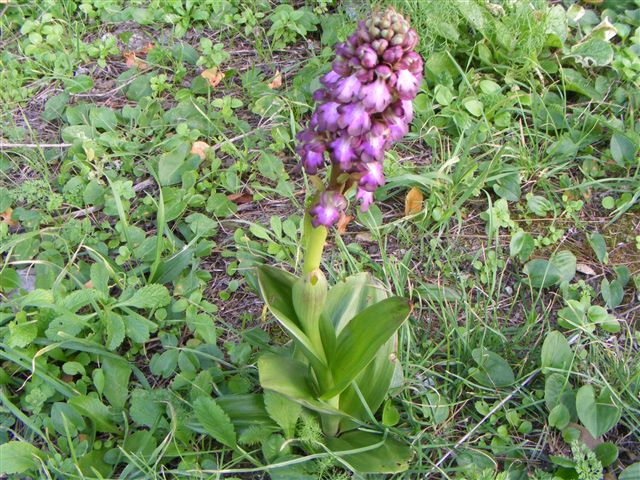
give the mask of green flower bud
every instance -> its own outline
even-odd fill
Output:
[[[404,40],[404,36],[400,34],[397,34],[393,36],[390,42],[391,45],[395,46],[400,45],[402,44]]]

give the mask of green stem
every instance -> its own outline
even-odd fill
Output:
[[[305,218],[305,229],[309,228],[307,237],[306,250],[304,254],[303,274],[306,274],[320,267],[322,255],[327,235],[327,230],[325,226],[313,227],[311,224],[310,219]],[[307,213],[305,217],[309,216]]]
[[[338,415],[323,414],[321,418],[323,432],[328,436],[336,436],[338,432],[340,422],[342,417]],[[339,409],[339,403],[340,395],[336,395],[336,396],[328,400],[328,403],[337,409]]]

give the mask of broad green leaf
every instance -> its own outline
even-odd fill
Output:
[[[64,110],[69,102],[70,96],[68,92],[63,92],[59,94],[52,96],[46,101],[44,106],[44,110],[41,115],[44,120],[49,121],[53,121],[58,119],[62,117]]]
[[[151,284],[143,287],[138,290],[129,298],[116,304],[117,307],[122,307],[127,306],[142,309],[155,309],[163,307],[169,304],[171,300],[169,292],[165,286],[158,284]]]
[[[604,264],[608,264],[608,255],[605,240],[603,236],[597,232],[588,235],[588,240],[590,245],[599,261]]]
[[[441,393],[436,391],[428,391],[426,394],[426,399],[428,403],[424,404],[422,408],[423,415],[431,420],[434,425],[440,424],[446,421],[449,416],[449,402],[445,396]]]
[[[561,403],[557,405],[550,411],[548,419],[550,426],[562,430],[567,427],[571,419],[570,413],[564,404]]]
[[[68,403],[72,406],[82,415],[88,418],[92,421],[99,432],[114,433],[118,431],[117,427],[114,425],[110,410],[107,406],[102,403],[98,398],[86,395],[78,395],[68,400]]]
[[[90,76],[86,75],[77,75],[77,76],[64,79],[64,82],[66,91],[72,94],[77,94],[86,92],[92,89],[94,85],[94,81]]]
[[[600,462],[605,468],[613,464],[618,458],[618,450],[617,446],[613,443],[609,442],[605,442],[596,446],[593,450],[597,458]]]
[[[621,329],[620,322],[612,315],[610,315],[606,309],[597,305],[591,305],[587,311],[587,317],[590,323],[599,325],[604,330],[608,332],[615,333],[619,332]]]
[[[301,405],[291,400],[284,396],[273,391],[266,391],[264,394],[264,405],[269,415],[282,429],[287,439],[293,438],[298,419],[301,413]]]
[[[21,474],[30,470],[37,469],[40,464],[39,458],[43,458],[44,454],[39,449],[27,442],[15,441],[10,441],[0,445],[0,474]]]
[[[480,117],[482,115],[484,107],[483,103],[481,101],[471,98],[470,98],[463,101],[463,104],[467,111],[476,117]]]
[[[637,462],[624,469],[619,476],[619,480],[640,480],[640,462]]]
[[[194,401],[193,406],[195,415],[198,421],[209,435],[222,444],[230,448],[236,448],[237,442],[235,429],[229,417],[213,398],[209,397],[201,396]]]
[[[577,265],[577,261],[575,256],[569,251],[563,250],[553,254],[549,260],[557,269],[560,273],[561,276],[560,281],[570,282],[575,277]]]
[[[549,368],[554,369],[566,370],[570,369],[573,357],[573,353],[567,340],[563,334],[557,331],[551,331],[545,338],[542,348],[541,354],[542,368],[542,372],[546,374]]]
[[[326,363],[323,352],[316,352],[309,339],[303,331],[293,307],[292,288],[297,277],[277,268],[262,265],[258,270],[258,282],[262,297],[270,311],[301,349],[317,373],[326,368]]]
[[[338,437],[330,437],[326,438],[327,445],[333,453],[341,458],[351,466],[357,472],[362,474],[371,473],[386,473],[391,474],[407,470],[412,454],[410,447],[388,436],[386,440],[382,435],[370,432],[354,431],[343,434]],[[362,450],[357,453],[344,453],[352,450]]]
[[[188,268],[191,263],[194,253],[192,248],[187,247],[187,248],[182,249],[177,253],[168,258],[162,259],[155,272],[149,279],[149,282],[152,282],[163,285],[174,281]]]
[[[126,361],[104,356],[102,359],[102,369],[105,375],[104,395],[112,406],[117,409],[123,409],[128,397],[129,389],[129,379],[133,370]]]
[[[264,403],[264,398],[262,394],[237,394],[218,397],[216,401],[229,417],[237,428],[243,428],[255,425],[273,425],[273,421],[266,410]]]
[[[562,277],[561,273],[556,266],[547,260],[541,259],[534,259],[525,264],[523,271],[529,278],[531,285],[536,288],[548,287],[556,284],[560,282]]]
[[[567,300],[567,306],[558,311],[558,325],[564,328],[571,329],[581,327],[591,331],[593,330],[593,326],[590,328],[586,321],[586,309],[583,303],[576,300]]]
[[[637,143],[635,142],[627,136],[619,133],[614,133],[611,139],[610,147],[612,156],[617,164],[624,167],[633,164],[638,147]]]
[[[510,257],[518,257],[522,261],[526,261],[529,257],[533,251],[535,246],[533,237],[528,233],[520,229],[512,238],[510,242]]]
[[[289,357],[282,355],[268,353],[262,355],[258,361],[258,368],[260,384],[266,390],[271,390],[299,403],[306,407],[319,412],[329,414],[343,414],[332,406],[317,399],[314,389],[308,365]]]
[[[103,314],[103,321],[107,335],[106,346],[107,350],[114,350],[120,346],[124,340],[125,336],[125,326],[122,317],[117,313],[110,311],[105,311]]]
[[[624,291],[623,287],[618,279],[611,281],[605,278],[601,281],[601,294],[607,306],[612,309],[618,307],[621,303],[623,299],[624,295]]]
[[[571,385],[565,376],[559,373],[553,373],[545,379],[545,403],[549,411],[552,411],[558,404],[563,403],[563,399],[567,394],[571,395],[572,389]]]
[[[620,417],[620,409],[613,403],[610,393],[604,389],[596,399],[595,391],[592,385],[585,385],[578,390],[576,397],[576,405],[578,416],[581,422],[593,437],[599,437],[609,431],[617,424]]]
[[[386,426],[394,426],[399,422],[400,418],[400,414],[397,409],[393,404],[390,398],[384,405],[382,417],[382,424]]]
[[[158,160],[158,175],[161,185],[164,186],[172,185],[180,182],[183,171],[186,164],[186,159],[189,154],[190,146],[185,142],[174,149],[161,155]]]
[[[590,38],[585,41],[576,45],[571,48],[571,56],[575,57],[586,67],[594,66],[601,67],[610,64],[613,59],[614,51],[612,46],[609,42],[595,38]]]
[[[20,277],[17,271],[13,268],[5,267],[0,272],[0,292],[8,292],[16,288],[20,287],[22,283]],[[0,209],[0,213],[5,210]]]
[[[411,308],[408,300],[400,297],[392,297],[381,301],[363,310],[347,324],[338,336],[335,355],[331,360],[331,369],[334,385],[329,391],[323,392],[322,399],[330,399],[345,389],[375,357],[378,351],[391,337],[410,314]]]
[[[495,387],[503,387],[513,384],[515,378],[512,370],[508,363],[501,357],[497,354],[485,348],[477,348],[472,351],[472,357],[479,367],[470,370],[471,375],[480,383],[486,386]]]

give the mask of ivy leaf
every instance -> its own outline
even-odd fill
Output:
[[[235,429],[229,417],[213,398],[201,396],[194,401],[194,412],[197,419],[204,429],[206,433],[222,444],[230,448],[236,448],[237,442]]]

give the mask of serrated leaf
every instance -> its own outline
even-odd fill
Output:
[[[39,458],[43,458],[44,454],[37,448],[29,443],[18,441],[10,441],[0,445],[0,474],[21,474],[30,470],[36,469],[40,463]]]
[[[107,334],[106,348],[109,350],[114,350],[120,346],[124,340],[125,336],[125,326],[122,318],[119,314],[109,311],[105,311],[103,315],[103,321],[105,325],[105,329]]]
[[[158,284],[151,284],[145,286],[138,290],[128,299],[116,304],[117,307],[127,306],[142,309],[155,309],[163,307],[169,304],[171,300],[169,292],[165,286]]]
[[[300,404],[291,400],[284,396],[272,391],[266,391],[264,394],[264,401],[265,407],[269,415],[282,429],[287,439],[294,437],[297,422],[302,410],[302,408]]]
[[[195,415],[198,421],[209,435],[222,444],[230,448],[236,448],[237,442],[235,429],[229,417],[213,398],[202,396],[194,401],[193,406]]]

